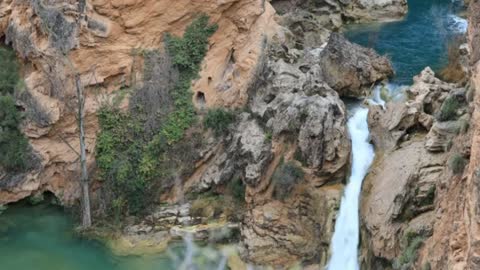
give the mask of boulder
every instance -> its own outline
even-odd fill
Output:
[[[319,62],[322,72],[323,80],[331,87],[338,92],[340,96],[363,97],[368,95],[369,91],[376,82],[388,78],[394,74],[392,66],[387,57],[378,55],[375,51],[350,42],[340,34],[336,33],[332,33],[325,49],[321,53]]]

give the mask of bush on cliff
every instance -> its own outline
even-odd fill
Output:
[[[224,134],[228,131],[228,127],[232,124],[235,119],[235,115],[233,113],[222,108],[216,108],[214,109],[210,109],[205,116],[204,121],[204,125],[205,127],[213,130],[216,136],[219,136]]]
[[[16,107],[15,100],[12,95],[19,78],[18,71],[18,65],[13,51],[0,47],[0,167],[13,172],[24,170],[27,166],[27,159],[29,151],[28,141],[22,133],[19,127],[22,119],[21,114]]]
[[[179,70],[178,79],[168,94],[173,102],[172,108],[162,120],[160,127],[151,137],[143,133],[146,119],[140,114],[133,113],[129,111],[124,112],[113,106],[105,106],[98,114],[101,130],[97,142],[96,157],[100,176],[104,182],[104,190],[107,207],[114,213],[124,213],[137,214],[146,208],[158,194],[158,188],[168,185],[165,181],[178,171],[175,167],[177,160],[171,156],[171,152],[177,151],[175,146],[183,139],[185,131],[192,126],[196,119],[195,110],[192,103],[191,83],[198,75],[201,63],[208,50],[208,38],[216,31],[217,26],[208,24],[209,18],[203,14],[193,21],[191,25],[187,27],[183,37],[176,37],[169,34],[165,36],[166,47],[174,68]],[[135,104],[139,107],[143,104]]]
[[[461,103],[454,97],[450,97],[446,99],[445,100],[442,105],[439,113],[437,117],[439,121],[445,121],[454,120],[456,117],[457,110],[461,107]]]
[[[15,102],[13,97],[9,95],[1,96],[0,94],[0,165],[8,171],[19,171],[26,168],[26,164],[28,152],[28,142],[18,127],[21,120],[21,116],[16,107]]]
[[[454,174],[458,174],[463,173],[465,167],[467,163],[467,162],[462,156],[458,154],[454,154],[450,159],[449,158],[448,165],[451,170]]]
[[[14,51],[6,48],[0,47],[0,94],[4,95],[7,94],[13,94],[15,87],[19,80],[18,63],[17,63]]]
[[[416,260],[418,256],[418,249],[423,245],[424,241],[424,237],[414,232],[407,232],[403,238],[403,242],[404,248],[399,258],[394,261],[393,266],[394,269],[409,269],[405,267],[411,266]]]
[[[292,161],[285,163],[282,161],[281,163],[274,173],[272,177],[273,182],[275,185],[274,198],[278,200],[284,200],[288,198],[294,187],[303,180],[304,176],[303,170]]]

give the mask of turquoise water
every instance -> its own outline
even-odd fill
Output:
[[[73,233],[74,224],[67,214],[58,208],[45,205],[34,206],[24,205],[9,207],[0,217],[0,270],[154,270],[179,269],[185,255],[185,248],[178,243],[170,252],[156,256],[134,256],[122,257],[116,256],[98,242],[79,238]],[[196,254],[196,258],[203,262],[196,264],[198,268],[184,268],[187,269],[215,269],[221,259],[215,258],[211,264],[205,256]]]
[[[461,12],[461,5],[458,1],[446,0],[408,0],[409,7],[409,11],[407,15],[403,20],[386,23],[371,23],[351,26],[345,29],[345,36],[350,40],[361,45],[376,49],[379,53],[388,55],[391,59],[396,73],[393,83],[401,85],[409,85],[412,81],[412,77],[416,75],[428,65],[436,72],[447,63],[447,50],[448,42],[453,38],[466,30],[466,22],[454,14]]]

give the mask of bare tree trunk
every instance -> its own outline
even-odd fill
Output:
[[[89,189],[89,183],[87,167],[86,152],[85,138],[84,125],[84,101],[83,88],[78,74],[75,74],[75,82],[77,91],[78,101],[78,121],[79,129],[80,151],[81,177],[80,181],[82,192],[82,227],[86,228],[90,227],[92,223],[91,218],[90,202]]]

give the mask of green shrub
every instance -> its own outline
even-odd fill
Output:
[[[294,187],[303,180],[304,176],[304,171],[293,162],[289,162],[285,163],[281,162],[281,165],[277,168],[272,177],[272,179],[275,185],[274,197],[279,200],[283,200],[289,197],[290,194]]]
[[[234,178],[228,183],[227,188],[227,193],[233,197],[236,201],[243,202],[245,199],[245,186],[243,182],[240,178]]]
[[[0,95],[0,165],[9,171],[20,171],[25,169],[27,165],[27,159],[29,152],[29,147],[28,142],[18,127],[21,121],[21,116],[16,107],[15,102],[13,97],[8,94],[6,95]]]
[[[224,211],[226,206],[225,201],[223,196],[217,195],[210,196],[201,196],[193,201],[190,210],[190,214],[195,217],[203,217],[209,219],[218,218]]]
[[[139,212],[145,207],[148,202],[146,199],[147,185],[147,180],[140,175],[137,169],[143,150],[141,122],[133,119],[129,113],[119,111],[118,109],[104,108],[99,111],[98,115],[101,131],[97,138],[96,152],[97,162],[101,178],[111,194],[112,199],[110,207],[114,209],[115,213],[120,211],[119,207],[124,205],[128,209],[120,209],[134,214]]]
[[[97,138],[96,157],[100,177],[103,181],[107,196],[106,202],[113,215],[117,220],[120,213],[126,213],[137,214],[150,204],[150,199],[154,197],[154,189],[163,185],[153,180],[163,179],[176,169],[172,167],[171,157],[168,152],[173,149],[174,144],[180,141],[184,136],[185,131],[194,123],[196,116],[192,101],[191,83],[198,75],[201,63],[208,50],[208,39],[216,30],[216,25],[209,25],[207,16],[202,15],[193,21],[191,25],[187,28],[183,37],[175,37],[167,34],[165,39],[167,51],[172,59],[174,65],[179,71],[179,77],[173,88],[169,93],[173,101],[173,109],[165,118],[160,128],[152,137],[144,134],[145,117],[131,112],[123,112],[113,106],[107,106],[101,109],[98,113],[101,131]]]
[[[12,50],[0,47],[0,166],[4,168],[8,171],[20,171],[26,169],[29,150],[28,140],[24,136],[19,128],[22,118],[20,113],[16,107],[15,101],[12,95],[19,80],[18,69],[18,65],[16,61],[15,54]]]
[[[436,188],[435,184],[434,186],[433,184],[428,190],[425,198],[422,202],[421,205],[430,205],[434,203]]]
[[[441,121],[445,121],[454,120],[456,117],[457,110],[461,107],[461,104],[457,99],[453,97],[448,97],[443,103],[441,107],[440,112],[438,116],[438,120]]]
[[[228,127],[232,124],[235,119],[235,117],[233,113],[224,109],[220,108],[216,108],[214,109],[210,109],[205,116],[204,121],[204,126],[213,130],[216,136],[219,136],[224,134],[228,131]]]
[[[395,260],[393,267],[395,269],[405,269],[402,267],[412,265],[416,260],[418,256],[418,249],[423,245],[424,241],[423,237],[413,232],[407,232],[404,236],[403,240],[405,247],[402,253],[399,258]]]
[[[463,172],[465,165],[466,167],[467,162],[462,156],[458,154],[454,154],[449,160],[448,163],[449,167],[454,174],[459,174]]]
[[[427,262],[422,266],[422,270],[431,270],[431,264],[428,262]]]
[[[265,139],[267,142],[271,142],[273,137],[273,135],[271,131],[267,131],[265,134]]]
[[[172,94],[175,106],[175,110],[171,113],[161,131],[161,136],[165,136],[169,144],[175,143],[183,137],[185,130],[191,126],[195,120],[195,111],[192,102],[191,82],[198,77],[198,73],[200,70],[200,65],[208,50],[208,40],[218,28],[217,25],[209,25],[209,17],[205,15],[201,15],[188,26],[183,37],[176,37],[166,33],[165,39],[167,50],[173,61],[174,66],[177,67],[180,73],[178,82],[175,86]]]
[[[0,48],[0,94],[4,95],[7,94],[13,94],[15,87],[19,80],[18,65],[15,55],[14,51],[1,47]]]
[[[209,17],[203,14],[201,15],[188,26],[183,36],[184,37],[176,37],[169,34],[166,35],[166,41],[169,54],[172,56],[174,64],[179,68],[182,73],[189,73],[193,76],[197,76],[200,69],[200,65],[208,50],[208,38],[214,34],[218,27],[216,24],[209,25]]]
[[[466,119],[459,119],[459,126],[458,130],[457,135],[458,133],[463,134],[467,133],[470,126],[469,121]]]

